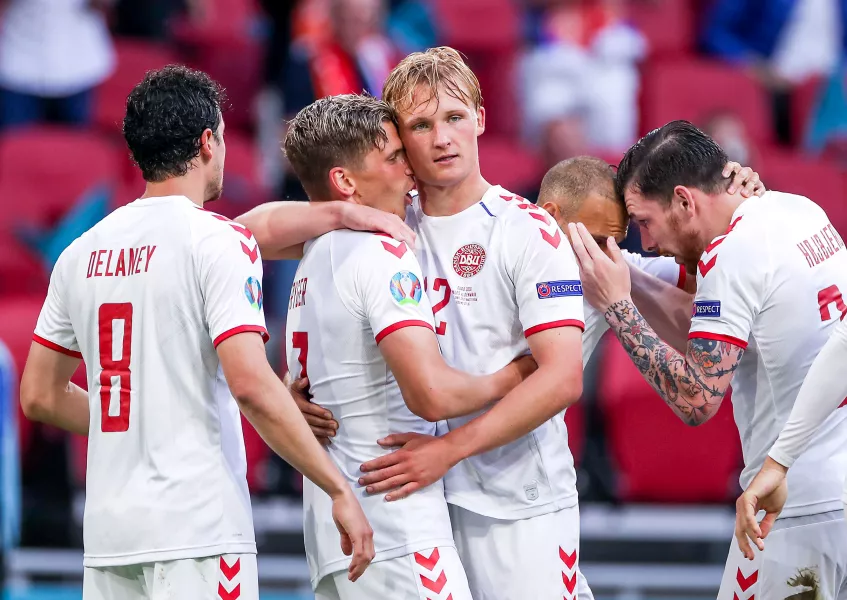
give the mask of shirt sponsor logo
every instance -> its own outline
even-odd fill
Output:
[[[562,280],[558,281],[541,282],[536,284],[537,294],[539,299],[543,299],[574,296],[583,296],[581,281],[577,280]]]
[[[453,260],[453,267],[455,272],[460,276],[464,278],[468,278],[472,277],[480,272],[485,264],[486,256],[485,248],[478,244],[467,244],[458,249],[454,255]]]
[[[263,303],[263,294],[260,281],[256,278],[251,276],[245,281],[244,292],[246,297],[252,308],[258,311],[262,309]]]
[[[407,271],[400,271],[392,276],[390,283],[390,291],[395,301],[400,305],[409,305],[417,306],[421,300],[422,294],[422,288],[420,280],[414,273]]]
[[[721,314],[721,301],[714,301],[708,300],[706,301],[695,301],[693,308],[693,317],[708,318],[718,318]]]

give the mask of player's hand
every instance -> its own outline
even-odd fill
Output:
[[[725,178],[733,177],[728,188],[728,193],[733,194],[738,190],[743,197],[748,198],[754,195],[761,196],[767,191],[764,185],[760,180],[758,173],[754,171],[749,167],[742,167],[738,162],[730,161],[725,166],[722,173]]]
[[[623,257],[613,237],[608,237],[607,246],[610,256],[605,255],[582,223],[574,224],[568,224],[571,243],[579,264],[584,297],[590,304],[601,312],[605,312],[608,307],[617,302],[630,299],[631,284],[628,264]]]
[[[521,383],[536,371],[538,366],[531,353],[517,358],[513,361],[504,367],[497,373],[498,379],[498,396],[504,396]]]
[[[377,442],[385,448],[401,447],[391,453],[363,464],[360,469],[366,474],[359,479],[360,486],[365,484],[367,493],[372,494],[395,490],[385,496],[387,501],[399,500],[441,479],[454,464],[450,458],[449,447],[438,437],[415,433],[391,434]]]
[[[396,240],[406,243],[410,250],[414,251],[416,238],[416,234],[404,221],[394,214],[372,208],[367,206],[344,202],[341,206],[341,220],[342,228],[360,231],[374,231],[386,233]]]
[[[341,547],[344,554],[348,556],[352,555],[352,559],[348,569],[348,580],[355,582],[362,575],[375,556],[373,541],[373,531],[356,497],[348,487],[342,495],[333,499],[332,515],[341,537]]]
[[[753,560],[755,555],[750,543],[752,541],[760,551],[764,550],[764,541],[784,506],[787,498],[786,468],[768,456],[762,468],[745,491],[738,499],[736,505],[736,521],[735,534],[741,551],[746,558]],[[757,522],[756,515],[760,510],[764,510],[766,514],[761,523]]]
[[[339,425],[330,411],[312,402],[308,393],[309,385],[308,377],[304,377],[295,381],[289,386],[289,390],[298,408],[309,425],[313,433],[322,445],[327,446],[331,444],[331,438],[335,436]]]

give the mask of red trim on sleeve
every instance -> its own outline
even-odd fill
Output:
[[[585,325],[582,321],[574,319],[568,319],[562,320],[540,324],[530,328],[525,331],[525,336],[527,338],[536,333],[550,329],[564,327],[577,327],[583,331],[585,330]]]
[[[82,359],[82,353],[68,349],[46,339],[36,334],[33,334],[33,341],[34,341],[50,349],[75,358]]]
[[[744,349],[748,347],[748,342],[732,336],[707,332],[695,331],[689,333],[688,340],[699,338],[726,342]]]
[[[424,327],[434,331],[433,326],[425,321],[419,320],[405,320],[393,324],[385,328],[374,337],[377,344],[388,335],[393,332],[403,328],[413,326],[420,327]]]
[[[270,337],[266,329],[263,327],[255,325],[243,325],[228,330],[222,333],[214,339],[213,344],[215,348],[223,341],[235,335],[246,332],[251,332],[260,333],[265,344],[269,341]]]
[[[684,289],[686,283],[687,273],[685,269],[684,265],[680,264],[679,267],[679,273],[677,285],[678,289]]]

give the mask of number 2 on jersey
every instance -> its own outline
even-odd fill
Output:
[[[292,332],[292,347],[299,350],[298,361],[301,366],[301,372],[299,378],[303,378],[308,376],[307,371],[308,341],[308,332]]]
[[[831,319],[830,304],[834,303],[836,308],[841,314],[842,320],[847,312],[847,306],[844,301],[841,293],[837,285],[832,285],[823,289],[818,292],[818,301],[821,318],[822,321],[827,321]]]
[[[130,363],[131,359],[133,306],[129,303],[107,303],[100,306],[98,313],[98,330],[100,363],[101,432],[126,432],[129,427],[131,387],[131,378]],[[118,378],[119,392],[119,406],[118,415],[109,415],[113,385],[112,378]],[[117,322],[122,323],[120,355],[116,360],[114,342]]]
[[[447,279],[441,278],[436,278],[433,285],[433,289],[436,293],[444,287],[444,298],[433,306],[433,316],[444,308],[449,302],[451,294],[451,289]],[[443,320],[437,324],[435,332],[439,335],[446,335],[447,322]]]

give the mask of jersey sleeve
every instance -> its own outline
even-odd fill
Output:
[[[548,214],[534,205],[513,213],[506,234],[507,260],[515,287],[515,296],[519,311],[520,322],[527,337],[544,330],[558,327],[575,326],[585,330],[582,287],[577,262],[567,238]]]
[[[236,232],[222,228],[205,236],[197,245],[196,252],[199,280],[204,302],[205,322],[215,347],[231,336],[245,332],[258,332],[266,342],[269,338],[263,313],[262,264],[256,240],[241,241]]]
[[[840,370],[847,361],[847,320],[840,322],[812,364],[797,396],[788,420],[768,455],[782,465],[790,468],[805,449],[820,426],[847,398],[847,379]]]
[[[424,282],[421,268],[413,252],[408,249],[406,244],[387,237],[375,235],[360,249],[355,273],[354,296],[362,318],[368,320],[377,344],[387,335],[402,328],[413,326],[424,327],[434,331],[432,307],[423,288]]]
[[[51,275],[46,299],[41,309],[33,336],[34,341],[51,349],[76,358],[82,358],[76,335],[73,329],[67,303],[67,292],[65,271],[68,266],[70,246],[59,258]]]
[[[685,286],[687,276],[683,265],[677,264],[673,258],[661,256],[662,257],[646,257],[639,254],[623,250],[622,253],[626,261],[647,273],[665,282],[675,286],[681,289]]]
[[[759,253],[741,238],[732,239],[731,235],[725,238],[725,243],[710,252],[704,253],[698,265],[698,282],[688,339],[703,338],[728,342],[743,348],[747,347],[753,321],[762,306],[763,287],[762,279],[766,264],[760,259]],[[760,263],[762,268],[754,268],[750,265]]]

